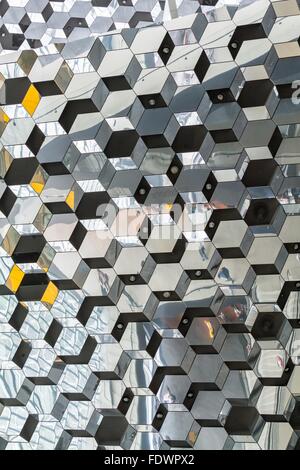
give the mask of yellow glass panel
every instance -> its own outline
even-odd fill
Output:
[[[35,182],[31,182],[31,184],[30,184],[32,188],[35,191],[39,194],[41,193],[44,187],[44,184],[43,183]]]
[[[23,100],[22,104],[23,106],[30,115],[34,115],[33,114],[38,105],[40,101],[40,95],[36,88],[35,88],[33,84],[31,84]]]
[[[24,275],[24,273],[18,266],[14,265],[10,273],[6,283],[7,287],[13,292],[15,293],[18,289],[23,279]]]
[[[30,183],[30,186],[39,194],[43,191],[45,184],[45,177],[42,171],[39,166],[39,168],[36,171]]]
[[[10,120],[7,114],[1,109],[0,110],[0,122],[5,123],[5,124],[9,122]]]
[[[188,437],[189,441],[193,444],[195,443],[197,438],[197,434],[193,431],[190,431],[188,435]]]
[[[41,300],[41,301],[46,303],[50,305],[53,305],[59,292],[57,287],[50,281],[45,291]]]
[[[70,191],[70,192],[67,197],[66,200],[66,204],[72,209],[74,209],[75,205],[75,195],[74,191]]]

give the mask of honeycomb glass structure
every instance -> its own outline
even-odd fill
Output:
[[[277,450],[300,449],[300,0],[1,0],[0,5],[0,450],[186,450]]]

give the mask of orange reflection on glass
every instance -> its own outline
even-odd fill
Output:
[[[205,320],[204,322],[208,329],[210,338],[213,338],[214,336],[214,329],[210,321],[209,320]]]

